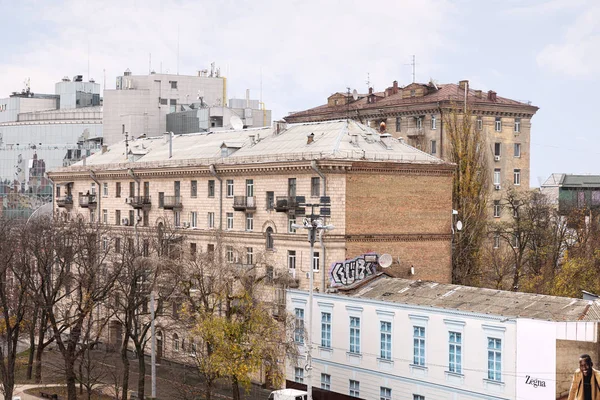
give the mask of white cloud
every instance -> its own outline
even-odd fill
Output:
[[[0,63],[3,73],[0,77],[0,97],[21,88],[20,81],[31,76],[32,90],[39,92],[52,92],[54,83],[65,75],[87,74],[89,45],[90,75],[102,84],[105,69],[108,88],[114,88],[114,78],[129,67],[135,75],[148,73],[148,54],[152,52],[152,68],[175,73],[177,69],[177,39],[179,30],[179,73],[194,74],[214,60],[228,78],[229,96],[243,96],[246,88],[250,88],[252,97],[258,97],[261,68],[263,83],[263,99],[276,117],[284,116],[287,112],[324,103],[327,94],[353,86],[365,92],[367,72],[378,91],[390,85],[397,78],[401,84],[410,82],[410,55],[417,54],[418,77],[424,79],[435,75],[434,59],[440,50],[452,48],[453,44],[448,38],[455,10],[448,0],[360,1],[311,0],[297,1],[266,0],[262,1],[183,1],[171,0],[123,1],[65,0],[61,2],[25,3],[25,7],[31,7],[31,21],[38,22],[47,30],[37,32],[35,39],[21,45],[21,51],[2,58]]]

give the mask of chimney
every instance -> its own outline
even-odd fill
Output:
[[[482,98],[482,91],[480,90],[476,90],[475,93],[475,97],[480,98]]]
[[[307,135],[307,145],[313,143],[314,141],[314,133],[311,133]]]
[[[373,87],[369,87],[369,94],[373,94]]]
[[[255,135],[249,135],[249,137],[251,144],[252,145],[256,144],[255,137]]]
[[[398,84],[397,80],[394,80],[393,83],[393,87],[392,94],[397,94],[399,90],[398,85]]]
[[[491,90],[489,92],[488,90],[488,95],[487,97],[489,101],[491,101],[495,102],[496,100],[496,92],[495,92]]]
[[[107,152],[107,145],[102,145],[101,155],[102,154],[103,154]]]
[[[468,91],[468,87],[469,81],[467,80],[463,80],[459,81],[459,88],[463,90],[465,90],[465,87]]]

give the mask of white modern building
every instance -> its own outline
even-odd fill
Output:
[[[116,78],[116,88],[104,91],[104,143],[110,145],[125,139],[125,132],[130,138],[144,136],[149,137],[161,135],[166,131],[167,114],[178,111],[181,104],[190,104],[195,102],[204,103],[211,107],[218,107],[225,106],[227,96],[226,87],[226,78],[220,76],[219,71],[213,68],[210,73],[205,70],[199,71],[197,76],[154,73],[147,75],[134,75],[128,70]]]
[[[319,393],[320,389],[365,399],[455,400],[460,399],[522,399],[555,400],[567,391],[580,354],[589,353],[595,361],[599,355],[598,324],[600,317],[600,302],[523,293],[519,293],[395,278],[380,273],[371,279],[366,279],[349,291],[340,289],[337,293],[314,293],[312,319],[312,383]],[[288,290],[286,309],[296,317],[294,337],[306,349],[304,328],[308,327],[308,291]],[[304,359],[297,365],[289,365],[287,371],[288,387],[302,388],[307,382],[308,373]]]

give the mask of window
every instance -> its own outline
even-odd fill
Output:
[[[359,381],[351,380],[349,382],[349,395],[352,397],[360,397],[360,385]]]
[[[254,259],[253,248],[251,247],[247,247],[246,250],[246,264],[250,265],[254,265]]]
[[[215,180],[209,180],[208,183],[208,197],[210,198],[215,197]]]
[[[514,185],[520,185],[521,171],[520,169],[514,169],[513,175],[514,179]]]
[[[181,185],[180,181],[174,181],[174,196],[179,199],[179,198],[181,194]]]
[[[181,226],[181,212],[179,211],[175,211],[174,214],[174,223],[175,227],[177,227]]]
[[[501,156],[501,143],[496,142],[494,145],[494,156],[499,157]]]
[[[391,347],[392,343],[391,328],[391,322],[385,321],[380,321],[380,359],[391,360],[392,356]]]
[[[144,191],[143,195],[146,197],[150,197],[150,182],[146,181],[145,183],[144,181],[144,187],[143,191]]]
[[[432,115],[431,118],[431,129],[434,130],[437,128],[437,120],[435,115]]]
[[[107,197],[109,193],[108,192],[108,183],[103,183],[103,196],[106,197]]]
[[[192,198],[196,198],[197,196],[197,182],[196,180],[192,180],[191,183],[190,191],[190,195]]]
[[[413,400],[425,400],[425,396],[421,395],[413,394]]]
[[[514,132],[518,133],[520,132],[521,120],[520,118],[515,118],[514,123]]]
[[[158,203],[159,208],[164,208],[164,192],[159,192],[158,195]]]
[[[295,382],[299,383],[303,383],[304,379],[304,370],[303,368],[295,367],[295,371],[294,378]]]
[[[120,253],[121,251],[121,239],[119,238],[115,238],[115,251],[116,253]]]
[[[422,129],[422,118],[420,117],[416,117],[415,124],[416,124],[416,128],[418,129]]]
[[[349,348],[350,353],[360,353],[360,317],[350,317],[350,350]]]
[[[173,336],[173,343],[174,351],[178,352],[179,350],[179,339],[177,334],[175,333]]]
[[[134,210],[130,210],[129,213],[129,226],[134,226],[135,222],[135,212]]]
[[[145,210],[143,212],[143,226],[147,227],[148,225],[149,227],[149,211]]]
[[[108,248],[109,241],[108,238],[104,237],[102,239],[102,250],[106,251]]]
[[[213,244],[208,244],[207,247],[207,252],[210,253],[214,253],[215,247],[215,245]]]
[[[90,222],[95,222],[95,214],[94,210],[90,210]]]
[[[198,227],[197,226],[197,212],[191,212],[190,215],[190,224],[192,228]]]
[[[314,197],[319,197],[320,195],[320,177],[312,177],[311,180],[311,196]]]
[[[208,217],[207,224],[208,228],[214,228],[215,226],[215,213],[213,212],[208,212]]]
[[[231,263],[234,262],[234,251],[232,246],[226,246],[226,261]]]
[[[502,357],[501,344],[501,339],[488,337],[488,379],[500,382],[502,377],[501,374]]]
[[[296,267],[296,251],[288,250],[288,268],[291,269],[295,269]]]
[[[232,180],[227,180],[226,183],[226,196],[229,197],[233,197],[234,195],[234,181]]]
[[[170,113],[176,112],[177,100],[175,99],[170,99]]]
[[[501,208],[500,201],[498,200],[494,200],[493,209],[493,215],[495,218],[499,218],[501,213]]]
[[[267,227],[266,232],[265,230],[266,240],[266,249],[269,250],[273,250],[274,248],[273,231],[274,230],[270,227]]]
[[[115,210],[115,225],[120,225],[121,223],[121,210]]]
[[[390,388],[384,387],[380,387],[380,400],[391,400],[392,398],[392,389]]]
[[[246,182],[246,196],[249,197],[254,197],[254,186],[253,179],[247,179]]]
[[[288,196],[291,197],[296,197],[296,178],[289,178],[288,181]]]
[[[325,312],[321,312],[321,346],[325,348],[331,348],[331,313]]]
[[[425,327],[413,326],[413,348],[414,352],[413,363],[414,365],[425,366]]]
[[[296,224],[296,220],[295,216],[289,216],[288,219],[288,233],[296,233],[296,229],[292,226],[295,224]]]
[[[514,143],[514,157],[519,158],[521,157],[521,144],[519,143]]]
[[[266,193],[266,209],[268,210],[272,210],[274,209],[275,201],[274,192],[270,191],[269,191],[267,192]]]
[[[321,389],[326,390],[331,390],[331,375],[321,373]]]
[[[228,230],[232,230],[234,226],[233,213],[226,213],[226,229]]]
[[[462,373],[462,334],[458,332],[449,332],[449,372],[460,374]]]
[[[495,169],[494,170],[494,177],[493,181],[494,185],[500,185],[501,179],[501,169],[497,168]]]
[[[169,81],[171,88],[171,89],[175,89],[179,88],[177,86],[177,81]]]
[[[414,89],[410,90],[410,93],[411,97],[415,97],[416,95],[416,91],[417,90]]]
[[[483,128],[483,124],[482,117],[477,117],[476,124],[476,126],[477,130],[481,131]]]
[[[493,239],[493,247],[494,249],[498,249],[500,246],[500,235],[497,233],[495,233]]]
[[[61,192],[60,190],[61,188],[58,184],[56,187],[56,196],[57,198],[61,197]]]
[[[104,224],[108,224],[108,211],[107,209],[103,209],[102,212],[102,220]]]
[[[295,315],[294,334],[294,341],[297,343],[304,343],[304,309],[299,308],[295,308],[294,315]]]
[[[148,257],[149,255],[150,248],[150,244],[148,239],[144,239],[143,241],[142,254],[144,257]]]
[[[320,269],[320,257],[319,252],[314,252],[313,254],[312,265],[313,271],[318,272]]]
[[[246,231],[253,231],[253,214],[251,213],[246,213]]]
[[[437,141],[435,140],[431,140],[430,145],[431,150],[431,154],[436,154],[437,150]]]
[[[159,98],[160,100],[160,104],[163,105],[168,105],[168,99],[163,98]]]
[[[518,248],[519,246],[519,236],[515,233],[513,233],[512,238],[512,244],[513,248]]]
[[[135,182],[130,182],[129,185],[129,197],[134,197],[135,195]]]
[[[496,117],[495,120],[495,131],[497,132],[501,132],[502,128],[502,124],[501,117]]]
[[[397,117],[395,121],[396,131],[396,132],[400,132],[401,130],[401,118],[399,117]]]
[[[190,254],[193,260],[193,257],[194,259],[197,253],[197,244],[195,243],[190,243]]]
[[[92,195],[96,193],[96,188],[95,183],[91,183],[90,190],[90,194],[92,194]]]

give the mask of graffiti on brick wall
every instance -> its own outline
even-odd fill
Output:
[[[351,259],[340,262],[336,262],[332,264],[330,271],[331,287],[341,286],[349,286],[367,277],[375,274],[377,265],[378,255],[374,253],[367,253]]]

